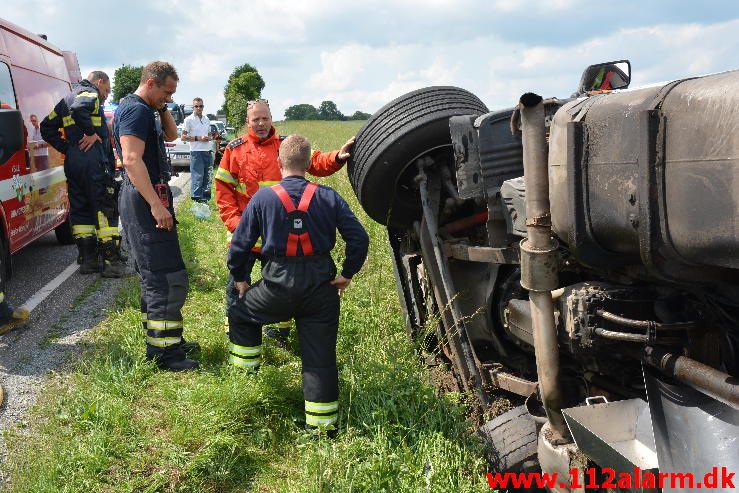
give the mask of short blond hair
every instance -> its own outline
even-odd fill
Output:
[[[305,137],[295,134],[289,136],[281,143],[278,156],[284,169],[293,172],[304,172],[310,167],[311,147],[310,143]]]

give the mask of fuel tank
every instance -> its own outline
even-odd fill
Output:
[[[643,88],[594,95],[567,103],[556,113],[551,126],[549,154],[550,197],[553,229],[581,262],[596,267],[619,267],[634,264],[646,266],[650,273],[665,279],[684,281],[736,280],[739,273],[739,70],[712,75],[679,80]]]

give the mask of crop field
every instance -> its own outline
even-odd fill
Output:
[[[297,334],[292,333],[286,351],[267,341],[264,364],[256,375],[237,371],[226,365],[227,345],[224,333],[226,268],[225,231],[212,201],[210,220],[197,220],[189,211],[191,201],[184,201],[178,214],[180,239],[190,279],[190,293],[184,309],[186,338],[201,343],[200,370],[185,374],[163,373],[144,360],[144,334],[140,323],[138,279],[132,278],[102,323],[91,334],[67,372],[52,375],[26,426],[6,433],[8,452],[1,474],[10,478],[9,492],[307,492],[488,492],[482,449],[465,417],[465,395],[437,392],[406,334],[397,299],[386,230],[363,214],[344,170],[320,182],[336,188],[349,203],[371,236],[369,259],[343,297],[338,352],[341,393],[338,438],[317,439],[303,431],[304,415]],[[316,149],[335,150],[361,127],[363,122],[277,122],[279,134],[301,133],[309,138]],[[333,251],[336,262],[343,260],[343,242]]]

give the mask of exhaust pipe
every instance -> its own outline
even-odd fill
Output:
[[[527,238],[521,241],[521,286],[529,291],[537,371],[542,401],[550,424],[558,439],[568,439],[570,434],[562,413],[562,393],[560,383],[560,367],[556,328],[554,318],[554,308],[551,291],[558,288],[557,242],[551,237],[551,223],[544,106],[542,97],[531,92],[521,96],[519,104],[523,141],[524,178],[526,189]]]

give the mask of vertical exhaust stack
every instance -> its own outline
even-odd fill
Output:
[[[544,104],[541,96],[531,93],[527,93],[521,96],[519,104],[523,142],[524,178],[526,189],[527,238],[521,241],[521,286],[529,291],[530,302],[534,332],[534,341],[537,371],[541,396],[550,425],[560,440],[569,438],[569,432],[562,413],[562,394],[560,384],[560,373],[559,352],[551,291],[558,288],[557,242],[552,237],[549,190]]]

